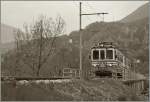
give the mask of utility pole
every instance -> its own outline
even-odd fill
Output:
[[[105,14],[109,14],[104,12],[102,13],[101,13],[103,16],[103,23],[104,21],[104,16]]]
[[[85,15],[83,16],[90,15],[101,15],[102,13],[103,17],[103,23],[104,21],[104,15],[107,14],[109,14],[104,12],[100,13],[85,13],[87,14],[83,13],[82,12],[82,4],[80,1],[79,8],[79,24],[80,38],[80,80],[82,77],[82,46],[83,48],[82,43],[82,16]]]
[[[81,19],[82,21],[81,15],[82,17],[82,10],[81,12],[82,8],[81,7],[82,3],[80,1],[79,13],[80,11],[79,16],[80,17],[79,20],[80,27],[79,25],[80,37],[80,80],[82,77],[82,24]]]

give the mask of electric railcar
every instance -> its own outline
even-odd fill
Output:
[[[101,42],[99,43],[98,43],[91,48],[91,64],[92,66],[91,71],[91,75],[94,77],[108,77],[120,79],[126,80],[130,78],[130,71],[129,71],[131,67],[131,63],[130,63],[131,61],[127,58],[125,56],[112,42]]]

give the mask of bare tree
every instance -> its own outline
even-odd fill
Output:
[[[61,16],[59,16],[54,20],[51,18],[47,18],[44,16],[40,16],[38,20],[33,24],[29,26],[27,25],[28,24],[24,25],[24,32],[20,32],[19,30],[15,33],[15,37],[17,48],[17,54],[18,52],[20,56],[19,59],[20,60],[24,63],[24,66],[29,67],[32,71],[32,75],[39,76],[40,76],[40,71],[42,67],[47,61],[50,56],[51,55],[52,55],[55,49],[54,45],[57,37],[64,32],[65,24],[65,23]]]

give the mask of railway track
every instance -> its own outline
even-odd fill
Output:
[[[13,80],[18,81],[24,80],[28,81],[39,80],[60,80],[67,79],[71,79],[71,78],[57,77],[1,77],[1,81],[9,81]]]

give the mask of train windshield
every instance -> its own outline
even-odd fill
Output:
[[[105,58],[105,54],[104,50],[100,50],[101,59],[104,59]]]
[[[106,50],[106,54],[107,52],[106,57],[108,59],[113,59],[113,50]]]
[[[95,60],[99,59],[99,50],[94,50],[93,53],[93,59]]]

